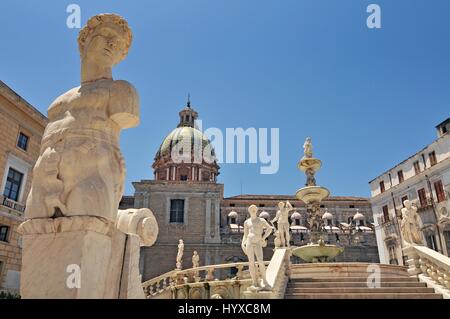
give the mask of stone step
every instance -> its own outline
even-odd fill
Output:
[[[356,288],[352,287],[338,288],[292,288],[288,287],[285,294],[318,294],[316,293],[323,294],[370,294],[389,293],[393,294],[412,293],[420,293],[425,294],[430,293],[434,293],[434,289],[430,288],[422,287],[399,287],[377,288]]]
[[[284,299],[442,299],[442,295],[433,293],[351,293],[347,294],[333,293],[308,293],[306,294],[302,293],[286,294]]]
[[[297,278],[291,279],[291,282],[299,283],[302,282],[325,282],[329,283],[342,282],[367,282],[368,276],[362,277],[331,277],[309,278]],[[381,277],[381,282],[418,282],[418,279],[414,277],[388,276]]]
[[[334,288],[332,287],[338,288],[353,287],[357,288],[358,287],[367,288],[367,282],[334,282],[330,283],[326,282],[291,282],[288,284],[288,288]],[[381,282],[381,287],[427,287],[425,283],[414,281],[416,282]]]

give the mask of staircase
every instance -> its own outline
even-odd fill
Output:
[[[327,272],[323,272],[323,264],[316,264],[315,272],[311,267],[308,269],[303,268],[291,277],[286,289],[285,294],[285,299],[442,299],[442,295],[435,293],[434,288],[428,288],[425,283],[421,283],[418,279],[409,275],[404,267],[394,266],[383,267],[381,270],[381,279],[379,288],[370,288],[367,283],[368,273],[362,271],[364,268],[363,263],[351,268],[347,266],[339,268],[335,265],[328,264]]]

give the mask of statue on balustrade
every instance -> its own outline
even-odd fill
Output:
[[[182,239],[180,239],[179,242],[178,247],[178,251],[176,259],[176,269],[181,270],[182,268],[182,259],[184,251],[184,243]]]
[[[194,251],[193,253],[192,260],[192,267],[195,268],[199,267],[200,265],[199,260],[200,262],[200,258],[197,252],[198,251]]]
[[[244,235],[242,241],[242,249],[247,256],[249,261],[249,270],[252,280],[252,286],[249,287],[249,291],[255,292],[262,290],[271,290],[272,288],[268,283],[266,277],[266,271],[263,256],[263,248],[267,245],[266,240],[272,232],[272,228],[266,220],[257,216],[258,209],[255,205],[251,205],[248,209],[250,216],[244,223]],[[256,258],[256,262],[258,266],[257,268],[255,264],[255,256]]]
[[[417,209],[410,200],[405,200],[403,203],[405,207],[401,209],[402,215],[401,228],[401,232],[403,240],[405,246],[418,245],[423,245],[423,234],[420,227],[420,219],[417,213]]]

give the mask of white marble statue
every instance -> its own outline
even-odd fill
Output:
[[[263,256],[263,248],[267,245],[266,240],[272,232],[272,228],[266,220],[257,216],[258,209],[255,205],[251,205],[248,209],[250,216],[244,223],[244,235],[242,241],[242,249],[247,256],[249,261],[249,270],[252,280],[252,286],[248,287],[250,291],[268,290],[272,290],[266,279],[266,271]],[[256,268],[255,258],[258,265]]]
[[[289,212],[293,210],[293,208],[289,201],[285,202],[287,203],[281,202],[278,203],[278,207],[279,209],[276,214],[276,217],[271,221],[272,223],[277,222],[277,229],[279,240],[280,247],[289,247],[290,236],[289,232],[290,228],[289,219],[288,221],[289,216]]]
[[[182,259],[184,251],[184,243],[182,239],[180,239],[179,242],[178,246],[178,250],[176,260],[176,268],[179,270],[183,269],[182,268]]]
[[[304,150],[304,158],[312,158],[313,156],[312,146],[312,142],[310,137],[307,137],[305,141],[303,146]]]
[[[139,125],[139,99],[136,90],[129,82],[112,79],[112,67],[125,58],[132,41],[132,33],[125,19],[115,14],[100,14],[90,18],[79,34],[78,41],[81,63],[81,85],[71,89],[57,98],[48,109],[48,124],[43,135],[39,157],[34,167],[31,188],[26,204],[25,220],[17,229],[23,236],[21,283],[21,298],[144,298],[139,269],[140,246],[150,246],[155,242],[158,232],[158,225],[152,212],[146,208],[141,209],[117,210],[122,196],[125,173],[125,164],[119,148],[120,131]],[[67,269],[73,266],[81,267],[80,286],[75,289],[69,285]]]
[[[200,265],[199,260],[200,262],[200,258],[197,252],[198,251],[194,251],[193,253],[192,260],[192,267],[195,268],[199,267]]]
[[[112,67],[126,57],[133,36],[125,19],[113,14],[102,14],[92,17],[79,34],[78,41],[81,60],[81,85],[71,89],[57,98],[48,109],[49,122],[44,133],[39,157],[34,168],[32,186],[27,200],[25,218],[49,218],[67,216],[96,216],[115,221],[119,202],[122,196],[125,173],[125,164],[119,148],[119,137],[121,130],[137,126],[139,122],[139,97],[134,87],[128,82],[121,80],[112,80]]]
[[[402,213],[401,230],[403,241],[405,246],[418,245],[423,245],[423,235],[420,229],[420,219],[417,213],[417,207],[409,200],[404,200],[404,207],[401,211]]]

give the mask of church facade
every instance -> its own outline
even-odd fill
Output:
[[[295,209],[290,215],[291,231],[291,245],[304,245],[309,242],[305,205],[293,196],[275,195],[241,195],[224,198],[224,185],[216,182],[221,169],[215,160],[214,150],[209,140],[195,125],[198,114],[189,103],[179,113],[179,124],[163,141],[155,157],[153,165],[154,179],[133,182],[135,192],[133,196],[124,196],[120,205],[120,209],[133,208],[151,208],[158,222],[159,228],[158,239],[154,246],[142,248],[140,266],[144,281],[175,269],[178,240],[183,238],[184,246],[183,269],[191,268],[193,251],[197,251],[200,257],[200,265],[221,264],[232,262],[247,261],[241,247],[241,241],[243,234],[243,223],[248,216],[247,209],[252,203],[259,207],[259,216],[269,221],[275,217],[278,202],[289,200]],[[379,262],[373,223],[373,216],[369,199],[359,197],[330,197],[322,202],[323,218],[327,227],[326,242],[344,246],[344,253],[336,258],[337,261]],[[269,260],[274,252],[273,235],[264,251],[265,260]],[[185,158],[180,161],[179,152],[186,149],[191,150],[192,158]],[[200,161],[194,157],[199,151],[210,156],[202,156]],[[301,263],[295,257],[292,262]]]

